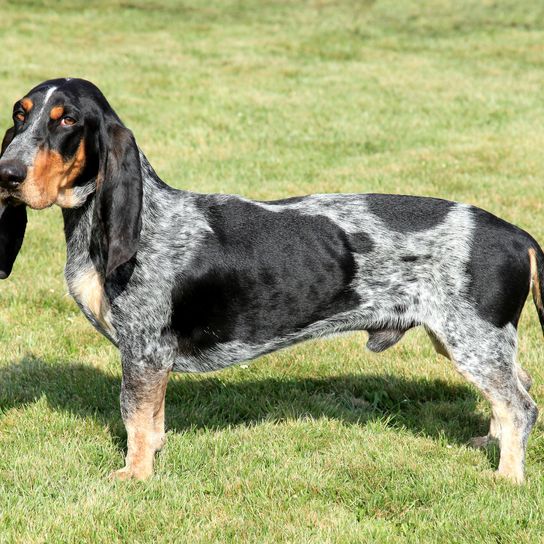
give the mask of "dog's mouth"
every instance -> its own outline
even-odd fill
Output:
[[[17,206],[26,203],[15,194],[8,191],[4,189],[0,189],[0,207],[5,206]]]
[[[3,184],[3,186],[0,186],[0,202],[4,202],[11,201],[15,199],[17,199],[17,197],[19,186],[10,187],[9,185],[7,186]]]

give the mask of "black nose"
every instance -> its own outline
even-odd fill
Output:
[[[7,160],[1,161],[0,159],[0,187],[7,189],[14,189],[25,180],[27,173],[27,169],[24,164],[17,160]]]

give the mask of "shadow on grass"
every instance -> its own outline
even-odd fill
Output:
[[[466,443],[471,436],[486,433],[488,422],[474,411],[478,400],[476,392],[466,384],[448,384],[442,380],[412,379],[390,375],[363,374],[359,375],[348,374],[321,378],[247,378],[242,381],[239,375],[225,379],[219,374],[190,376],[170,381],[167,393],[167,429],[180,432],[189,428],[221,429],[228,426],[257,424],[264,421],[327,417],[340,420],[347,424],[364,425],[371,420],[387,418],[389,426],[406,428],[415,434],[437,438],[442,437],[457,444]],[[119,411],[120,378],[90,366],[65,362],[47,363],[37,358],[27,357],[0,370],[0,411],[30,403],[44,397],[54,410],[64,410],[84,418],[91,417],[110,428],[113,437],[120,445],[124,445],[125,434]]]

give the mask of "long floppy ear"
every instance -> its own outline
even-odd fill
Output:
[[[95,244],[94,253],[99,255],[103,272],[107,278],[120,266],[130,260],[137,251],[141,227],[141,216],[143,189],[139,151],[131,131],[119,124],[115,124],[101,130],[99,137],[99,162],[94,214],[94,223],[95,231],[93,237]]]
[[[10,275],[13,265],[21,247],[25,233],[27,220],[26,207],[24,204],[14,206],[0,200],[0,279],[5,279]],[[14,127],[10,127],[5,134],[1,146],[0,157],[11,142],[14,136]]]
[[[27,220],[26,207],[25,205],[12,206],[0,201],[0,279],[6,279],[10,274],[14,263],[22,244],[25,232]]]
[[[1,157],[6,149],[13,139],[15,134],[15,127],[10,127],[6,132],[3,138],[1,146],[0,157]]]

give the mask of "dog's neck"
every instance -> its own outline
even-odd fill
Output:
[[[90,258],[89,251],[89,247],[92,229],[92,222],[95,202],[94,193],[92,193],[81,206],[74,208],[63,208],[62,211],[64,222],[64,229],[67,246],[67,260],[68,262],[85,258]]]
[[[93,190],[86,189],[84,194],[82,189],[82,202],[78,207],[62,208],[65,236],[67,247],[67,257],[65,271],[67,281],[73,275],[84,269],[95,266],[91,257],[91,240],[93,235],[94,209],[96,200],[95,193],[96,184],[95,180],[91,180],[84,186]],[[152,214],[160,217],[160,207],[164,199],[159,196],[175,190],[162,181],[155,172],[144,154],[140,150],[140,158],[143,189],[142,224],[146,224],[148,228],[153,225],[153,221],[146,221],[145,214]]]

